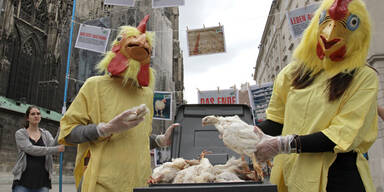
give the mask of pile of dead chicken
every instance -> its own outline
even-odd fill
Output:
[[[163,183],[203,183],[226,182],[233,182],[256,181],[260,181],[261,177],[257,175],[255,171],[251,171],[247,162],[242,158],[237,159],[234,157],[230,158],[224,165],[217,165],[213,166],[208,159],[204,157],[206,153],[204,151],[201,155],[199,160],[186,160],[182,158],[173,159],[171,162],[167,162],[158,167],[153,170],[153,173],[148,183],[152,184]]]

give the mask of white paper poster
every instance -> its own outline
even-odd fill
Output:
[[[75,46],[77,48],[84,49],[96,52],[105,53],[110,33],[111,30],[106,28],[98,27],[89,25],[81,24],[79,30]]]
[[[172,120],[172,105],[172,92],[154,91],[154,98],[153,102],[154,114],[153,119],[164,120]]]
[[[186,3],[185,2],[184,0],[152,0],[152,8],[156,8],[169,7],[173,7],[182,6]]]
[[[104,0],[104,4],[109,5],[125,6],[132,7],[134,6],[134,0]]]
[[[308,6],[292,10],[288,12],[287,13],[287,17],[289,25],[291,29],[291,34],[294,39],[301,37],[302,34],[309,24],[312,18],[315,11],[316,11],[320,4],[316,3]]]
[[[221,24],[221,26],[212,27],[208,28],[197,29],[191,30],[187,30],[187,36],[188,50],[189,56],[192,56],[208,54],[221,53],[226,52],[225,40],[224,33],[224,28]]]
[[[258,123],[264,121],[266,118],[266,114],[265,112],[267,108],[272,94],[273,86],[273,82],[269,82],[261,85],[260,86],[256,85],[252,85],[248,87],[249,96],[251,103],[251,108],[252,106],[254,116],[255,124],[258,125]]]
[[[221,90],[198,91],[198,104],[238,104],[238,91],[234,89],[225,89]]]

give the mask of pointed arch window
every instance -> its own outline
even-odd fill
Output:
[[[15,55],[15,58],[13,59],[14,63],[11,70],[11,77],[8,94],[10,98],[21,101],[29,103],[35,103],[37,95],[37,89],[36,85],[39,67],[37,59],[37,50],[38,50],[36,42],[35,42],[32,37],[26,40],[26,41],[22,43],[21,48],[19,53]]]

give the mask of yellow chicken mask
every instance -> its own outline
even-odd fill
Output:
[[[148,14],[140,23],[138,27],[125,26],[121,26],[119,34],[112,44],[112,48],[101,61],[97,66],[97,69],[101,72],[109,73],[112,76],[116,76],[123,77],[124,81],[122,82],[125,84],[129,81],[137,87],[144,87],[148,86],[154,89],[154,70],[150,66],[150,62],[152,50],[152,43],[154,36],[154,34],[150,32],[146,32],[146,24],[149,18]]]
[[[320,7],[316,12],[309,26],[305,31],[301,42],[296,49],[293,56],[295,60],[305,65],[312,72],[311,76],[322,70],[328,73],[332,77],[341,72],[349,72],[358,67],[365,65],[366,57],[368,53],[369,46],[371,35],[371,24],[368,12],[362,0],[324,0]]]

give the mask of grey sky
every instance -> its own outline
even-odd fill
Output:
[[[186,0],[185,5],[179,7],[180,11],[180,31],[179,35],[184,58],[184,74],[185,98],[189,104],[197,104],[197,88],[201,90],[212,90],[217,89],[218,85],[222,89],[227,89],[236,84],[237,88],[240,88],[240,84],[247,82],[255,85],[252,76],[258,53],[258,48],[264,28],[272,0]],[[224,32],[226,47],[226,53],[196,56],[188,57],[188,51],[186,34],[187,26],[190,30],[202,28],[203,24],[207,27],[219,26],[219,23],[224,26]]]

